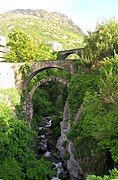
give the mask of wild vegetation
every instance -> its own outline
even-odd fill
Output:
[[[18,180],[19,179],[38,179],[42,180],[42,178],[47,179],[53,175],[54,175],[54,171],[50,169],[51,165],[51,163],[43,159],[37,160],[34,153],[32,148],[33,144],[34,137],[36,137],[36,132],[30,129],[25,119],[20,119],[18,118],[20,114],[17,113],[17,117],[16,118],[16,113],[14,114],[11,106],[18,107],[20,102],[19,101],[19,95],[17,91],[13,89],[9,89],[7,90],[1,90],[0,93],[0,178],[5,180],[12,179]],[[7,97],[6,95],[7,92]],[[12,106],[11,105],[12,102]]]
[[[33,96],[33,104],[34,108],[33,123],[32,129],[30,129],[22,112],[21,103],[19,95],[16,90],[1,90],[0,93],[0,178],[7,180],[10,179],[49,179],[55,172],[50,168],[52,164],[44,159],[36,159],[35,154],[35,140],[37,133],[37,127],[41,122],[43,117],[50,115],[54,115],[56,119],[53,124],[53,130],[54,138],[58,138],[60,134],[59,124],[62,119],[64,103],[68,100],[71,114],[70,119],[71,129],[67,136],[70,139],[74,142],[75,152],[76,159],[81,160],[80,165],[85,174],[87,174],[87,180],[93,180],[104,179],[102,180],[118,179],[118,117],[117,113],[118,105],[118,59],[117,48],[118,42],[117,38],[118,28],[118,23],[114,20],[110,20],[100,25],[99,24],[98,29],[95,33],[91,33],[85,37],[85,44],[84,55],[82,59],[80,59],[81,63],[78,63],[78,73],[72,77],[67,72],[55,69],[46,70],[36,75],[31,81],[28,88],[31,89],[36,82],[50,75],[60,76],[71,81],[68,89],[62,84],[54,82],[46,83],[36,90]],[[43,44],[38,44],[34,37],[27,35],[22,30],[16,29],[9,33],[9,45],[11,46],[9,54],[6,55],[6,61],[10,62],[12,61],[19,62],[23,61],[27,63],[31,60],[35,60],[36,58],[43,59],[45,55],[49,58],[55,57],[55,54],[51,54],[44,44],[39,55],[39,47]],[[74,119],[75,115],[78,109],[82,110],[79,119],[75,123]],[[85,65],[89,65],[89,71],[85,71]],[[11,107],[15,107],[14,114]],[[7,94],[6,99],[3,95]],[[15,92],[15,96],[11,94]],[[29,51],[27,48],[29,45]]]
[[[79,72],[75,76],[71,78],[69,89],[68,101],[70,106],[71,112],[71,129],[68,134],[68,138],[72,139],[74,143],[75,147],[75,153],[78,160],[81,159],[81,165],[84,171],[88,174],[93,173],[96,175],[103,175],[108,172],[108,170],[118,167],[118,117],[117,113],[118,105],[118,68],[118,55],[116,54],[117,50],[117,36],[118,24],[115,20],[111,20],[105,23],[107,24],[100,25],[98,30],[95,33],[91,34],[85,38],[86,45],[84,51],[85,62],[90,62],[91,66],[89,73],[84,72],[80,74]],[[78,121],[74,123],[74,116],[79,107],[81,110],[81,114]],[[106,38],[107,34],[109,35],[110,39]],[[93,176],[93,179],[97,179],[97,177]],[[105,32],[107,28],[107,33]],[[102,32],[102,34],[99,33]]]
[[[7,46],[10,46],[10,52],[7,54],[5,54],[5,58],[7,61],[8,62],[25,62],[34,61],[47,60],[56,58],[56,52],[50,52],[50,50],[48,46],[43,42],[39,42],[37,38],[33,35],[32,37],[30,34],[30,36],[25,33],[25,32],[20,29],[15,29],[8,35],[9,41],[7,44]]]

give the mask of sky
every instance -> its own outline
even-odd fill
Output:
[[[18,9],[32,9],[36,10],[37,9],[41,9],[45,10],[49,12],[58,12],[63,14],[67,16],[77,25],[86,33],[88,31],[95,31],[97,21],[99,23],[101,23],[114,17],[118,20],[118,0],[1,0],[0,5],[0,14],[13,10]]]

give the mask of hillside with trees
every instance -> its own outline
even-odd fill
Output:
[[[83,39],[83,35],[84,35],[81,29],[81,28],[74,24],[74,22],[68,17],[63,14],[57,13],[56,12],[50,13],[43,10],[33,10],[27,9],[29,10],[21,9],[17,9],[19,10],[14,10],[0,15],[0,35],[8,36],[9,33],[14,29],[21,29],[26,33],[30,35],[33,34],[38,38],[38,41],[48,43],[52,43],[57,42],[61,44],[63,49],[67,49],[71,48],[80,47],[82,46]]]
[[[70,130],[67,134],[67,138],[74,143],[74,154],[83,172],[83,179],[92,180],[105,180],[118,179],[118,48],[118,22],[112,19],[110,20],[98,25],[97,31],[84,37],[84,47],[83,58],[77,60],[78,70],[77,74],[72,76],[67,72],[55,68],[44,70],[33,77],[29,84],[28,89],[30,90],[39,80],[52,75],[61,77],[69,81],[69,88],[60,83],[52,82],[47,82],[39,88],[36,91],[33,96],[33,109],[34,111],[32,123],[32,127],[28,127],[27,119],[22,106],[23,99],[24,97],[19,94],[17,90],[13,89],[0,90],[0,178],[5,180],[12,179],[16,180],[27,179],[47,180],[52,178],[55,174],[52,163],[44,158],[37,158],[37,144],[38,128],[43,122],[43,118],[47,116],[53,116],[54,120],[52,126],[53,133],[52,138],[55,142],[60,136],[60,123],[63,119],[63,110],[65,102],[68,101],[70,110],[70,117],[68,122],[70,125]],[[55,59],[55,55],[43,44],[36,41],[35,36],[30,35],[26,35],[24,31],[20,29],[15,29],[9,33],[9,39],[8,43],[10,47],[9,53],[5,56],[7,62],[26,62],[26,66],[23,66],[22,73],[27,76],[28,68],[28,64],[29,60],[39,59]],[[75,115],[79,109],[81,113],[79,117],[75,122]],[[65,160],[68,160],[70,154],[66,154]],[[90,68],[86,71],[85,66]],[[66,147],[67,143],[65,142],[64,146]]]

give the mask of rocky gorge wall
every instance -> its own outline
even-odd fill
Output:
[[[79,164],[78,160],[76,160],[74,153],[74,146],[72,141],[67,138],[67,136],[66,136],[70,129],[70,124],[69,120],[70,116],[70,112],[68,102],[66,102],[64,109],[63,121],[60,123],[61,129],[61,135],[57,142],[56,147],[60,152],[60,155],[62,159],[64,159],[65,162],[67,166],[68,170],[70,174],[71,180],[82,180],[84,179],[84,175],[82,170]],[[75,122],[78,116],[79,118],[80,112],[80,111],[79,109],[75,117]]]

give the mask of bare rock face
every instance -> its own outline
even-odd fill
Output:
[[[60,124],[61,128],[61,135],[57,142],[56,147],[60,152],[60,155],[63,160],[64,158],[64,156],[66,152],[66,149],[64,145],[65,143],[68,144],[69,142],[66,136],[66,132],[67,133],[69,129],[68,125],[70,125],[66,122],[62,121]],[[68,129],[65,128],[66,126],[67,128]]]
[[[61,128],[61,135],[57,142],[56,146],[59,151],[60,151],[60,155],[62,159],[64,159],[65,162],[67,166],[67,168],[70,174],[71,179],[74,180],[83,180],[83,173],[79,165],[79,162],[75,159],[74,154],[74,149],[73,142],[68,139],[66,135],[69,131],[70,129],[70,125],[69,121],[70,115],[69,106],[67,102],[66,103],[64,109],[64,113],[63,120],[60,124]]]
[[[70,155],[70,157],[67,161],[67,167],[71,176],[72,176],[72,180],[83,180],[83,174],[82,170],[79,165],[79,162],[75,159],[74,154],[74,149],[73,142],[69,141],[68,147],[68,151]]]
[[[59,139],[58,138],[56,146],[57,148],[60,152],[60,156],[64,159],[64,156],[66,152],[66,149],[64,145],[65,143],[68,144],[69,142],[66,136],[66,135],[70,129],[70,125],[68,121],[70,116],[69,108],[68,103],[66,103],[64,109],[64,113],[63,120],[60,124],[61,128],[61,135]]]

